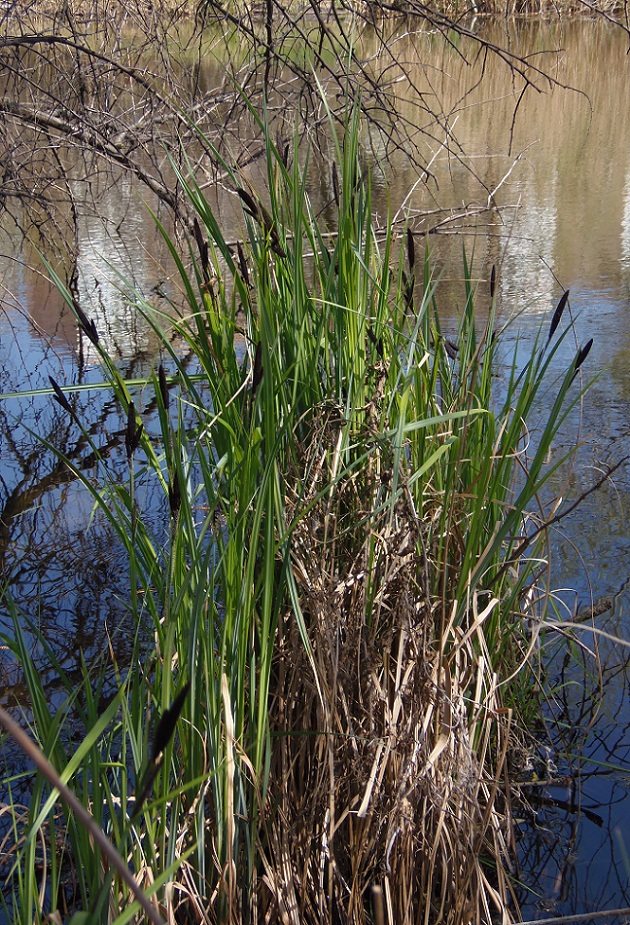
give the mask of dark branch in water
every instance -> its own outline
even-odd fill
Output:
[[[600,489],[620,467],[630,459],[628,454],[612,466],[588,489],[583,492],[576,500],[558,514],[542,524],[520,542],[516,548],[513,555],[505,562],[489,583],[492,587],[521,557],[534,540],[542,533],[561,521],[581,505],[586,498]]]
[[[630,913],[630,906],[618,909],[604,910],[596,912],[587,912],[563,916],[527,921],[520,924],[522,925],[570,925],[581,922],[616,917],[627,917]]]

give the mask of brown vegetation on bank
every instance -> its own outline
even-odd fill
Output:
[[[328,17],[332,14],[358,14],[369,21],[379,16],[412,16],[422,18],[438,14],[457,18],[468,15],[491,16],[540,16],[618,14],[626,8],[626,0],[442,0],[426,5],[416,0],[388,0],[382,3],[375,0],[323,0],[312,7],[312,14]],[[264,0],[245,5],[241,0],[229,0],[225,3],[209,0],[163,0],[157,3],[146,0],[134,0],[124,5],[110,4],[110,15],[119,22],[129,25],[152,20],[164,28],[183,19],[193,21],[200,17],[222,16],[227,11],[242,18],[263,22],[268,14],[269,4]],[[29,15],[51,18],[61,24],[69,17],[79,23],[93,21],[93,0],[66,0],[62,4],[49,0],[15,0],[5,4],[5,11],[17,19]],[[297,14],[300,4],[295,0],[284,2],[273,1],[271,6],[284,13]]]

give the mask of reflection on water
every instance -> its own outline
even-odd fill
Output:
[[[619,908],[630,905],[630,874],[627,861],[630,833],[628,790],[630,751],[628,702],[630,667],[630,652],[621,651],[618,645],[601,640],[598,647],[599,667],[592,653],[584,651],[561,657],[551,679],[556,686],[547,706],[560,748],[541,779],[523,784],[522,793],[529,809],[521,826],[520,854],[522,880],[528,886],[522,893],[525,918]],[[593,637],[588,634],[581,636],[582,643],[593,649]],[[597,696],[598,680],[604,680],[603,696]],[[624,633],[623,622],[614,627],[611,621],[609,629]]]
[[[165,254],[156,227],[149,213],[146,201],[140,197],[137,185],[128,175],[122,175],[115,184],[109,184],[100,214],[87,214],[80,220],[78,229],[77,280],[78,297],[87,314],[96,324],[101,343],[113,358],[155,356],[155,338],[148,326],[131,304],[127,290],[132,287],[139,293],[150,297],[156,308],[160,301],[158,294],[168,292],[168,280],[164,278],[166,272],[159,262],[159,256]],[[88,363],[97,361],[97,354],[88,340],[84,345],[84,358]]]
[[[625,278],[630,282],[630,173],[626,178],[624,186],[623,197],[623,215],[621,225],[621,256],[620,260],[623,273]]]
[[[418,235],[425,233],[445,279],[444,322],[448,327],[461,300],[461,239],[442,232],[463,230],[481,276],[496,263],[503,315],[519,314],[518,331],[526,339],[553,308],[562,289],[570,287],[577,342],[595,338],[588,371],[601,374],[580,410],[566,425],[566,443],[578,436],[585,443],[574,469],[554,486],[573,499],[624,454],[630,428],[630,112],[627,100],[629,58],[623,35],[601,23],[576,22],[567,24],[511,23],[502,27],[477,25],[485,30],[508,29],[511,47],[580,92],[551,88],[532,71],[534,83],[514,113],[519,94],[504,63],[480,59],[465,42],[456,50],[436,35],[406,33],[395,45],[401,60],[414,62],[409,94],[424,93],[441,110],[440,124],[416,127],[431,177],[425,185],[401,153],[391,158],[387,188],[375,162],[376,208],[383,222],[403,204]],[[528,918],[629,905],[630,805],[630,704],[625,649],[587,633],[579,638],[589,648],[597,642],[605,694],[599,701],[597,661],[577,647],[575,660],[549,656],[549,719],[554,718],[560,731],[559,750],[522,788],[530,809],[519,827],[523,912]],[[128,631],[124,558],[110,527],[92,511],[92,503],[53,453],[32,437],[36,432],[88,473],[95,464],[92,447],[49,396],[34,395],[0,400],[0,568],[14,599],[41,631],[68,670],[99,650],[106,637],[123,659]],[[121,273],[157,308],[178,297],[171,287],[169,262],[138,190],[121,178],[101,191],[99,217],[79,216],[77,295],[127,378],[144,376],[159,364],[157,341],[120,287]],[[6,256],[0,282],[0,389],[3,394],[47,387],[49,374],[62,384],[99,382],[93,352],[58,295],[27,265],[38,265],[36,254],[15,250],[15,229],[0,228],[0,247]],[[568,611],[607,599],[612,604],[597,625],[628,639],[630,486],[624,469],[562,524],[554,543],[554,582]],[[114,472],[124,474],[123,413],[107,391],[72,393],[71,404]],[[310,161],[314,208],[324,211],[332,196],[330,164]],[[233,198],[217,201],[225,235],[232,235]],[[147,422],[150,418],[152,394],[139,388],[133,398]],[[383,160],[375,138],[365,135],[365,161]],[[8,685],[18,681],[0,653],[0,671]],[[253,164],[248,175],[258,189],[263,184]],[[157,505],[154,513],[157,532],[165,514]],[[418,108],[410,104],[406,117],[418,120]],[[151,508],[151,486],[139,486]],[[564,359],[576,346],[567,339]],[[64,255],[49,255],[57,267]]]

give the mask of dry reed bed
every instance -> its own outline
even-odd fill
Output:
[[[374,516],[389,460],[376,458],[371,471],[341,481],[314,506],[294,536],[292,560],[309,629],[310,653],[306,652],[290,617],[280,625],[271,724],[277,737],[270,788],[274,796],[264,883],[269,892],[265,921],[366,923],[366,909],[377,908],[381,889],[388,922],[490,922],[498,916],[508,921],[516,911],[503,864],[510,866],[506,751],[510,736],[510,712],[503,707],[482,625],[499,601],[488,597],[483,609],[474,599],[469,626],[464,629],[432,597],[429,570],[435,570],[429,530],[417,514],[409,491],[393,511]],[[336,444],[335,424],[327,420],[313,440],[302,471],[312,474],[301,503],[319,494],[330,481],[321,444]]]
[[[396,0],[392,3],[380,3],[376,0],[324,0],[317,3],[317,14],[328,16],[335,10],[338,14],[357,13],[368,20],[382,16],[392,17],[411,16],[423,18],[438,15],[452,16],[458,19],[463,15],[530,17],[541,16],[615,14],[622,12],[626,6],[622,0],[530,0],[439,0],[427,6],[413,0]],[[135,0],[126,4],[108,4],[109,14],[127,22],[157,20],[161,17],[175,17],[193,22],[200,14],[209,16],[220,15],[225,10],[234,15],[262,23],[267,15],[266,3],[243,4],[238,0],[231,0],[226,4],[220,4],[212,0],[162,0],[157,6],[147,0]],[[48,0],[21,0],[6,7],[7,14],[14,17],[29,15],[54,18],[61,23],[65,15],[78,22],[93,21],[102,0],[72,0],[64,5],[61,13],[58,4]],[[295,0],[284,3],[272,3],[280,10],[297,16],[302,14],[302,6]]]

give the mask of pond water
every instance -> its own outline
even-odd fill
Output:
[[[480,304],[491,264],[496,264],[503,317],[518,315],[511,337],[527,340],[547,321],[563,289],[570,288],[576,340],[566,342],[565,355],[593,336],[587,372],[599,376],[565,430],[566,444],[578,437],[582,445],[575,464],[555,485],[571,502],[627,453],[630,424],[630,63],[627,36],[604,22],[472,24],[555,77],[556,87],[538,77],[521,101],[506,66],[497,59],[475,57],[462,39],[456,48],[435,35],[404,33],[398,49],[413,71],[413,81],[441,107],[443,137],[420,139],[431,174],[426,185],[402,154],[393,155],[386,179],[374,160],[377,209],[384,222],[388,209],[409,215],[418,236],[429,231],[428,242],[445,281],[444,325],[454,324],[460,289],[462,234],[480,275]],[[124,568],[107,525],[92,518],[91,501],[64,474],[64,467],[32,437],[36,431],[89,471],[90,451],[62,410],[36,390],[48,387],[49,374],[62,383],[89,384],[101,380],[90,346],[42,275],[27,270],[38,258],[15,248],[15,230],[7,224],[0,232],[2,307],[0,314],[0,393],[0,470],[0,565],[14,597],[71,672],[81,653],[94,657],[106,637],[123,658],[127,639]],[[582,642],[591,650],[597,642],[599,662],[585,652],[566,663],[548,640],[549,719],[557,721],[564,755],[541,755],[533,778],[522,783],[532,811],[519,823],[521,899],[525,919],[630,906],[630,713],[628,651],[619,643],[585,630]],[[123,177],[102,191],[102,221],[86,215],[79,223],[79,295],[127,378],[142,378],[160,360],[157,342],[120,293],[118,270],[156,301],[169,292],[170,272],[154,225],[133,184]],[[621,640],[630,640],[630,468],[622,467],[559,526],[553,546],[552,582],[569,614],[594,602],[602,608],[596,627]],[[107,447],[112,467],[126,464],[119,446],[125,421],[106,391],[77,392],[72,399],[78,414]],[[20,680],[0,650],[0,674],[7,692],[20,699]],[[150,389],[137,395],[144,412],[150,411]],[[232,199],[217,203],[225,217],[234,211]],[[324,203],[329,192],[313,187],[313,197]],[[366,137],[366,158],[376,154]],[[598,670],[605,682],[599,698]]]

